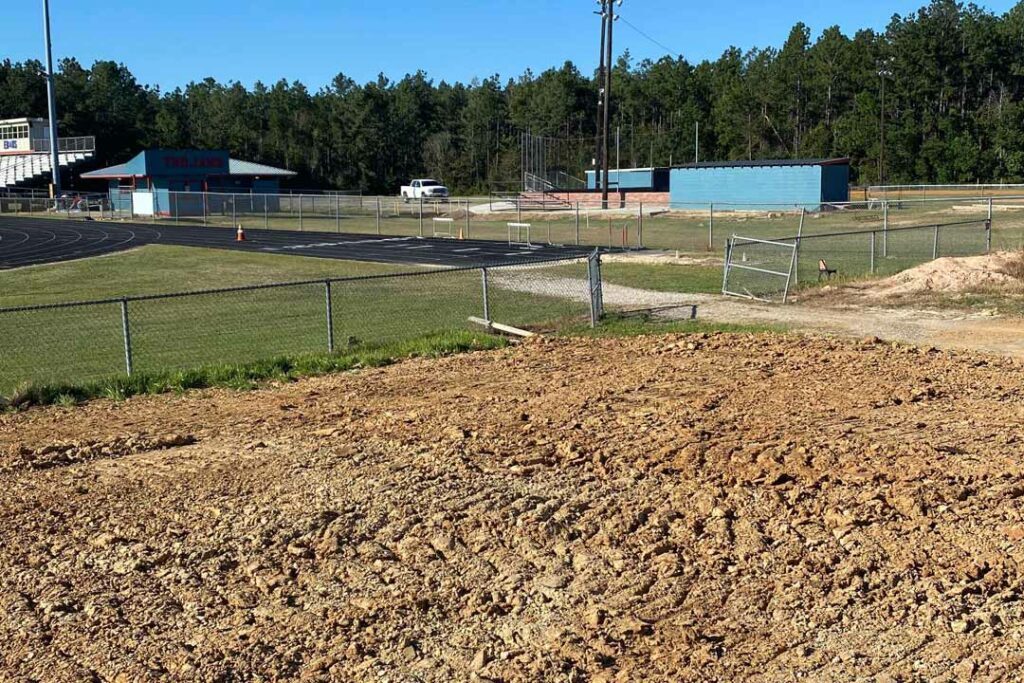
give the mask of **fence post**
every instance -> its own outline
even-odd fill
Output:
[[[467,198],[466,202],[465,225],[465,230],[464,239],[470,239],[470,229],[471,225],[470,208],[470,202]]]
[[[604,313],[603,308],[603,295],[600,268],[600,253],[596,248],[588,259],[588,278],[590,293],[590,324],[592,328],[597,326]]]
[[[876,232],[872,231],[870,237],[870,273],[873,274],[875,273],[875,233]]]
[[[888,200],[883,200],[883,223],[882,246],[882,258],[888,258],[887,242],[888,222]]]
[[[268,205],[269,194],[263,194],[264,212],[264,228],[267,229],[269,228]],[[280,200],[278,197],[278,203]]]
[[[208,211],[207,208],[208,192],[202,192],[201,195],[202,199],[203,213],[203,226],[207,225],[207,215]]]
[[[791,257],[791,263],[783,295],[782,303],[785,304],[788,300],[788,296],[793,278],[795,272],[797,275],[797,282],[798,280],[799,258],[798,259],[799,245],[799,240],[794,246],[794,247]]]
[[[987,220],[991,223],[993,216],[993,198],[990,196],[987,203]]]
[[[637,224],[637,249],[643,249],[643,201],[639,202]]]
[[[178,209],[178,198],[177,200],[178,192],[171,192],[172,204],[171,208],[174,216],[174,220],[175,224],[179,224]]]
[[[419,235],[421,238],[424,236],[423,219],[423,198],[422,193],[418,200],[418,215]]]
[[[334,353],[334,338],[333,317],[332,294],[331,281],[328,279],[324,281],[325,288],[326,308],[327,338],[328,353]]]
[[[122,297],[120,304],[121,308],[122,332],[124,345],[125,363],[127,375],[131,377],[133,370],[133,355],[130,330],[128,312],[128,301],[126,297]]]
[[[805,209],[802,207],[800,220],[798,226],[798,230],[795,242],[793,270],[796,275],[796,282],[799,283],[799,254],[802,241],[802,234],[804,226]],[[788,294],[789,282],[787,279],[787,296]],[[783,302],[785,304],[785,296]]]
[[[728,278],[731,260],[732,242],[732,237],[726,239],[725,250],[725,254],[723,271],[722,294],[726,293],[728,289]]]
[[[986,243],[986,254],[991,252],[992,234],[992,220],[985,221]]]
[[[580,241],[580,227],[579,204],[578,200],[575,204],[575,245],[579,247]]]
[[[336,194],[334,195],[335,202],[335,210],[336,232],[340,232],[340,196]],[[360,195],[360,208],[362,208],[362,198]]]
[[[232,217],[232,227],[235,227],[237,224],[236,201],[236,195],[231,193]]]
[[[488,272],[487,268],[481,268],[483,301],[483,315],[485,321],[491,322],[488,290]]]
[[[522,222],[522,209],[521,205],[522,197],[518,196],[516,200],[517,210],[517,222]]]
[[[381,207],[380,198],[378,195],[375,199],[375,224],[376,234],[379,236],[381,233],[380,225],[381,215]]]
[[[935,260],[938,256],[938,246],[939,226],[935,225],[933,229],[933,252],[932,259]]]
[[[709,206],[709,221],[708,244],[707,251],[713,251],[714,249],[713,243],[714,209],[714,205],[712,201]]]

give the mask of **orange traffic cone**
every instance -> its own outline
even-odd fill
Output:
[[[245,233],[243,228],[241,224],[238,224],[236,235],[236,241],[245,241],[246,239]]]
[[[459,241],[464,239],[463,230],[462,226],[460,225],[458,233],[458,237]]]

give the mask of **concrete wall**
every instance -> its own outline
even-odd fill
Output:
[[[671,200],[675,208],[702,208],[712,203],[750,205],[749,208],[771,209],[783,204],[801,204],[811,206],[820,203],[822,196],[822,166],[808,165],[802,166],[713,167],[705,168],[676,168],[670,172]]]

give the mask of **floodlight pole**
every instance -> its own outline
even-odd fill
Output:
[[[602,186],[602,171],[603,167],[601,133],[603,120],[604,100],[605,47],[607,14],[605,9],[610,0],[597,0],[601,7],[599,14],[601,15],[601,35],[600,40],[599,67],[597,77],[599,95],[597,117],[597,134],[595,140],[595,189]]]
[[[613,29],[615,18],[614,7],[616,1],[621,2],[621,0],[609,0],[606,4],[606,14],[607,36],[605,43],[605,65],[603,122],[602,129],[602,162],[603,174],[602,197],[602,209],[608,209],[609,183],[609,131],[611,98],[612,50]]]
[[[891,58],[884,61],[882,66],[878,71],[881,81],[880,133],[879,170],[879,185],[884,189],[885,183],[885,90],[886,78],[892,75],[890,67],[892,60]]]
[[[48,0],[43,0],[44,28],[44,37],[46,57],[46,74],[50,144],[50,150],[54,196],[59,196],[61,191],[61,185],[58,146],[56,100],[54,82],[54,73],[52,55],[50,26],[49,5]]]

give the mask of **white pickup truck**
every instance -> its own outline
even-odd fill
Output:
[[[405,202],[421,198],[426,199],[436,199],[447,198],[449,193],[447,188],[435,180],[431,179],[413,179],[410,185],[401,187],[401,196]]]

